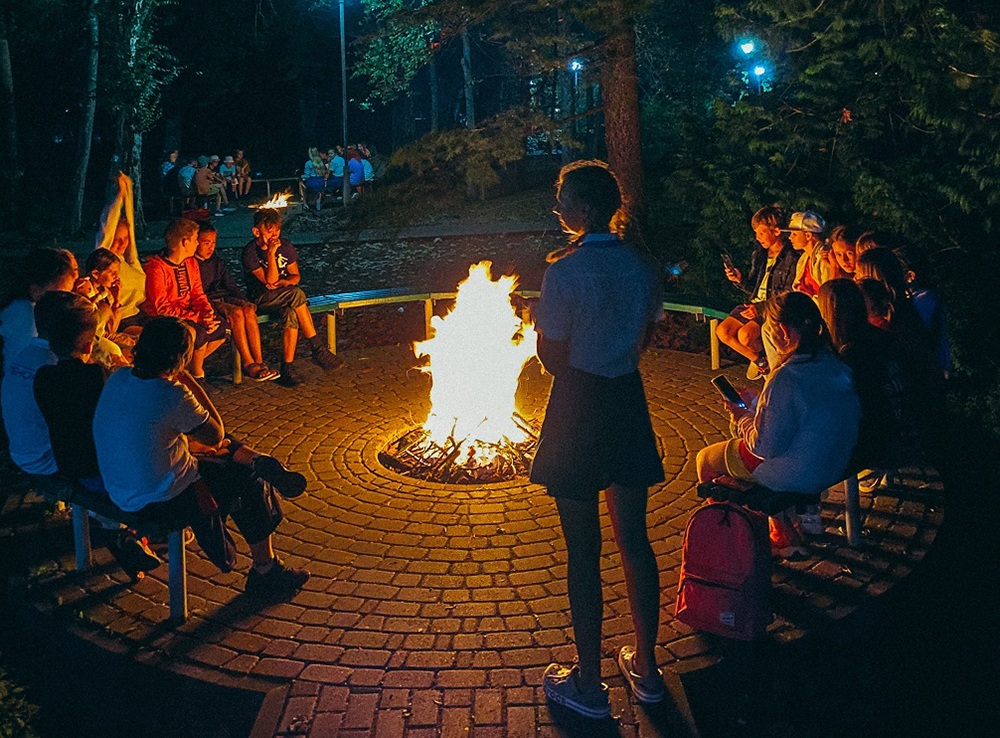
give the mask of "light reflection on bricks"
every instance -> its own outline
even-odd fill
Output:
[[[537,688],[548,660],[573,655],[565,588],[565,551],[553,503],[540,488],[522,481],[480,486],[437,485],[396,475],[379,465],[376,455],[388,438],[422,419],[428,408],[426,376],[414,370],[407,346],[345,353],[346,368],[329,376],[301,361],[308,382],[292,393],[269,383],[224,387],[218,402],[229,432],[278,457],[311,479],[307,495],[285,504],[286,516],[274,544],[288,559],[305,562],[316,576],[292,602],[255,611],[240,595],[243,574],[219,575],[192,545],[188,562],[193,616],[180,637],[164,639],[167,566],[129,590],[109,576],[73,577],[67,531],[60,531],[59,570],[33,582],[31,602],[100,643],[141,650],[146,660],[196,671],[205,678],[236,685],[245,675],[300,683],[282,714],[285,725],[303,718],[314,735],[538,735],[552,729],[552,719]],[[812,544],[813,558],[804,563],[777,567],[775,597],[778,616],[770,633],[779,642],[794,640],[886,592],[923,557],[943,519],[940,485],[913,478],[877,497],[861,551],[848,549],[838,529],[843,526],[842,502],[836,494],[823,505],[827,533]],[[684,524],[699,502],[694,494],[694,452],[726,436],[726,424],[709,381],[707,357],[662,351],[644,358],[643,369],[655,429],[665,456],[666,482],[650,491],[650,536],[661,565],[663,624],[658,652],[662,665],[681,671],[713,662],[714,644],[672,619]],[[641,732],[613,660],[615,646],[630,642],[631,630],[619,558],[604,514],[605,656],[602,671],[610,684],[623,735]],[[527,415],[542,411],[549,381],[532,368],[517,397]],[[105,551],[94,551],[99,572],[109,563]],[[864,511],[873,509],[872,497],[861,497]],[[238,561],[242,572],[249,565],[243,549]],[[726,372],[740,385],[738,367]]]

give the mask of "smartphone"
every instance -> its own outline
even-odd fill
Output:
[[[719,375],[711,380],[712,383],[725,400],[745,410],[749,409],[745,402],[725,375]]]
[[[728,253],[722,252],[721,257],[725,267],[728,269],[735,269],[735,266],[731,257]]]

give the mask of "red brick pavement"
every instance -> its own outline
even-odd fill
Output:
[[[547,663],[573,659],[565,584],[565,552],[553,503],[539,488],[521,481],[473,487],[436,485],[401,477],[378,464],[377,455],[385,441],[426,414],[428,378],[415,369],[405,346],[346,354],[347,368],[329,376],[307,369],[308,383],[292,392],[268,383],[226,387],[218,401],[229,430],[308,476],[310,493],[289,503],[275,545],[290,564],[308,567],[314,576],[292,602],[256,610],[240,596],[248,560],[242,553],[236,572],[220,575],[192,545],[189,567],[191,619],[177,628],[167,623],[166,567],[131,588],[99,551],[97,571],[81,580],[73,575],[69,546],[39,568],[31,590],[32,603],[81,635],[138,659],[229,684],[291,686],[275,727],[278,735],[339,736],[498,736],[573,735],[555,723],[538,686]],[[842,503],[835,494],[823,506],[827,533],[812,544],[813,559],[779,566],[774,578],[777,616],[769,635],[778,642],[794,639],[856,611],[908,573],[932,543],[941,520],[939,485],[913,477],[886,493],[864,499],[866,539],[861,550],[848,549],[842,535]],[[679,673],[702,668],[718,660],[717,643],[672,620],[683,530],[690,511],[700,503],[693,494],[695,452],[726,433],[705,357],[660,351],[643,359],[651,415],[663,452],[667,481],[650,491],[649,532],[661,566],[663,623],[658,653],[660,664]],[[632,637],[621,564],[605,516],[604,582],[606,598],[604,664],[620,735],[658,735],[645,711],[634,708],[613,663],[613,654]],[[518,397],[527,415],[542,410],[548,382],[532,369]],[[18,509],[38,502],[14,496],[8,503],[1,533],[31,536],[34,528],[18,528]]]

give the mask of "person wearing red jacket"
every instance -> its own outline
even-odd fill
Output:
[[[193,220],[178,218],[171,222],[164,231],[165,247],[160,253],[150,258],[144,265],[146,274],[145,289],[146,297],[141,309],[148,317],[169,316],[180,318],[195,331],[195,347],[189,367],[190,374],[204,386],[204,359],[224,343],[226,333],[225,326],[215,312],[203,288],[198,264],[194,257],[197,250],[199,227]]]

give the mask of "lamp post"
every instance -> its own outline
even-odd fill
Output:
[[[343,157],[344,161],[343,172],[342,201],[345,208],[349,204],[350,198],[349,170],[347,157],[348,137],[347,102],[346,46],[345,19],[345,0],[339,0],[340,42],[340,58],[341,64],[342,102]]]

